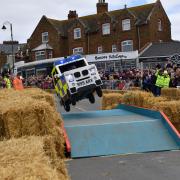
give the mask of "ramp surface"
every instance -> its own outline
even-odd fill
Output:
[[[64,125],[68,135],[71,145],[71,155],[73,158],[80,157],[87,157],[108,155],[119,154],[123,154],[143,152],[159,151],[172,150],[176,150],[180,148],[179,141],[179,137],[176,137],[176,135],[166,123],[163,119],[162,115],[159,112],[121,105],[116,109],[112,110],[100,111],[96,111],[77,113],[73,113],[63,114],[64,121]]]

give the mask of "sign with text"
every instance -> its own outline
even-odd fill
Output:
[[[86,55],[86,58],[88,62],[92,62],[105,61],[120,60],[137,59],[138,57],[138,51],[133,51],[129,52],[122,52],[110,53],[94,54],[90,55]]]

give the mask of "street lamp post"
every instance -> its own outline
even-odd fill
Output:
[[[3,23],[3,25],[2,29],[4,30],[8,29],[6,27],[7,24],[10,25],[11,39],[11,44],[12,58],[13,68],[13,72],[14,74],[15,62],[14,50],[13,41],[13,36],[12,23],[11,23],[8,21],[7,21]]]

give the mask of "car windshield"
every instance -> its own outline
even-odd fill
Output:
[[[63,73],[67,71],[68,71],[78,68],[86,66],[86,62],[82,59],[82,60],[77,61],[61,66],[59,66],[60,72]]]

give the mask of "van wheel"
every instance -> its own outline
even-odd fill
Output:
[[[91,94],[93,93],[89,94],[88,98],[90,103],[93,103],[91,104],[95,103],[95,98],[93,94]]]
[[[101,87],[97,87],[96,90],[97,95],[100,97],[102,97],[102,93],[103,95]]]
[[[70,110],[70,104],[67,102],[64,103],[64,108],[66,112],[69,112]]]

